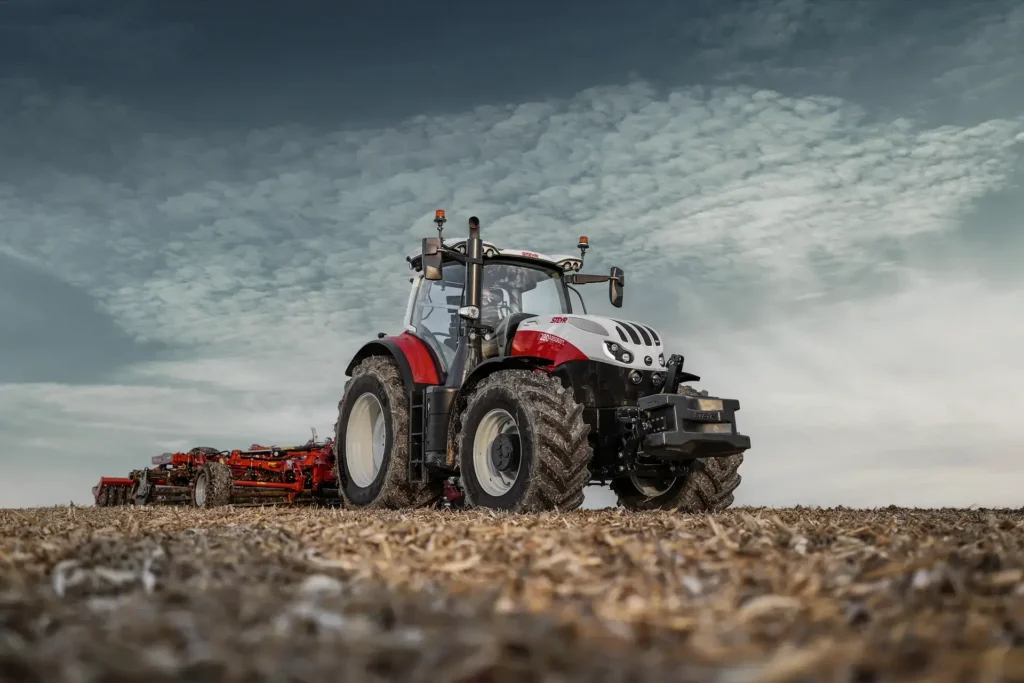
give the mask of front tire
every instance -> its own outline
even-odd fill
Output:
[[[191,496],[193,505],[200,508],[220,507],[230,505],[232,501],[233,478],[230,466],[219,462],[208,462],[203,465],[192,484]]]
[[[742,453],[729,456],[695,459],[689,462],[687,472],[680,477],[659,481],[631,477],[613,480],[610,486],[617,496],[619,505],[630,510],[671,510],[687,513],[702,513],[723,511],[734,503],[734,491],[742,481],[738,471],[744,457]]]
[[[671,510],[687,513],[703,513],[724,511],[734,503],[734,490],[740,485],[742,478],[737,472],[744,459],[743,452],[728,456],[692,459],[688,464],[687,471],[680,477],[657,480],[630,477],[611,481],[611,489],[616,493],[619,505],[630,510]],[[708,396],[708,391],[699,392],[692,387],[680,384],[676,393],[694,396]]]
[[[437,501],[441,493],[439,482],[415,485],[409,483],[408,472],[409,452],[408,399],[404,384],[394,359],[383,356],[372,356],[361,361],[353,371],[340,403],[335,435],[335,461],[340,491],[346,505],[369,509],[423,507]]]
[[[589,466],[593,452],[587,440],[590,428],[582,419],[583,406],[576,402],[571,391],[562,386],[557,378],[527,370],[501,370],[486,377],[473,391],[461,416],[461,428],[457,439],[459,468],[467,507],[482,507],[520,512],[576,509],[584,502],[584,489],[590,478]]]

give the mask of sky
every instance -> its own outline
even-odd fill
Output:
[[[434,232],[433,210],[447,209],[447,237],[462,234],[467,216],[479,215],[485,239],[513,248],[573,254],[578,235],[589,237],[588,271],[626,270],[624,317],[653,324],[711,393],[740,399],[739,427],[752,438],[735,502],[742,505],[1024,507],[1024,272],[1024,6],[1013,0],[964,1],[796,0],[481,2],[264,2],[7,0],[0,4],[0,465],[0,507],[88,503],[100,475],[122,476],[160,452],[203,446],[291,445],[331,433],[349,359],[367,338],[401,331],[409,272],[404,256]],[[605,287],[585,291],[592,312],[609,312]],[[615,504],[606,490],[588,490],[587,507]]]

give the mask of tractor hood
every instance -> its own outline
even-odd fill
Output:
[[[664,341],[654,328],[638,322],[592,315],[545,315],[536,316],[523,321],[518,328],[519,333],[537,332],[554,336],[567,342],[590,360],[643,370],[659,371],[664,369],[668,354],[664,347]]]

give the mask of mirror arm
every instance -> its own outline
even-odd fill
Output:
[[[610,276],[606,275],[584,274],[573,274],[567,277],[570,284],[578,284],[578,285],[607,282],[612,279]]]
[[[447,247],[443,247],[440,252],[451,258],[455,261],[463,265],[467,264],[467,256],[457,251]]]
[[[443,247],[438,251],[453,260],[463,265],[466,265],[466,256],[457,251],[447,247]],[[422,271],[422,255],[418,256],[407,256],[406,260],[411,265],[409,266],[418,272]]]

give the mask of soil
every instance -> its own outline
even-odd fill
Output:
[[[396,512],[270,508],[59,508],[0,511],[0,680],[27,683],[150,681],[459,681],[481,683],[512,681],[1024,681],[1024,511],[951,510],[734,509],[712,516],[657,512],[591,511],[526,515],[436,511]]]

